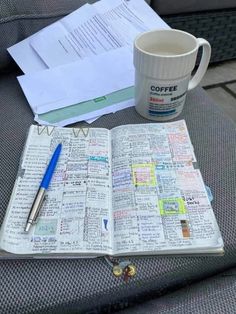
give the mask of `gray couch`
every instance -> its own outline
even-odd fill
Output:
[[[126,313],[213,313],[218,312],[235,313],[236,303],[236,230],[235,226],[236,174],[236,130],[235,125],[205,93],[201,88],[197,88],[188,94],[186,106],[180,117],[186,120],[195,151],[205,183],[211,188],[214,198],[212,205],[225,242],[225,256],[169,257],[132,258],[131,260],[137,267],[137,275],[126,283],[123,279],[113,277],[111,266],[104,258],[76,260],[0,260],[0,313],[113,313],[118,309]],[[16,176],[18,165],[28,128],[33,121],[33,116],[16,79],[21,72],[6,52],[6,48],[26,37],[70,12],[86,2],[82,0],[47,0],[43,1],[33,0],[1,0],[0,5],[0,114],[0,224],[2,222]],[[111,128],[120,124],[149,122],[138,115],[132,107],[115,114],[103,116],[92,124],[95,126]],[[166,10],[164,0],[150,3],[158,10]],[[165,17],[179,17],[181,12],[172,12],[162,11]],[[229,8],[232,2],[228,1]],[[174,9],[170,4],[169,9]]]

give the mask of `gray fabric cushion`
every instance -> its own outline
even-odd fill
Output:
[[[12,60],[6,49],[12,45],[20,41],[50,24],[79,7],[88,2],[84,0],[19,0],[0,0],[0,5],[0,69],[6,68]]]
[[[191,12],[206,11],[224,9],[232,8],[236,8],[236,4],[235,0],[207,0],[209,1],[203,0],[183,0],[185,1],[180,0],[176,1],[170,0],[151,0],[151,4],[154,9],[158,14],[163,15],[182,13]]]
[[[0,261],[0,313],[32,313],[36,311],[47,311],[53,313],[68,313],[70,309],[80,311],[116,302],[120,299],[130,299],[137,295],[149,294],[154,291],[159,294],[189,283],[197,279],[201,279],[236,265],[236,230],[235,226],[236,216],[235,206],[236,192],[236,130],[235,125],[230,119],[226,117],[200,87],[187,94],[187,102],[183,112],[179,118],[185,118],[200,167],[205,182],[211,189],[214,197],[213,208],[225,242],[225,255],[216,257],[199,256],[195,257],[171,257],[129,258],[137,266],[137,275],[126,284],[122,278],[114,278],[111,268],[103,258],[90,260],[22,260]],[[0,76],[0,137],[1,141],[0,150],[0,223],[2,222],[14,183],[19,162],[28,129],[33,120],[33,116],[25,99],[16,78],[17,73]],[[132,107],[120,112],[102,117],[93,123],[94,126],[111,128],[119,124],[151,122],[139,116]]]
[[[163,297],[152,300],[121,312],[123,314],[183,314],[181,313],[190,314],[200,314],[221,313],[234,314],[236,307],[236,268],[234,268],[221,274],[179,290],[179,291],[167,295]]]

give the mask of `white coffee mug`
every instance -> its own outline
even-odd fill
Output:
[[[196,38],[192,35],[183,31],[172,29],[166,30],[154,30],[140,34],[135,40],[134,45],[135,86],[135,108],[139,114],[148,119],[159,121],[164,121],[172,119],[180,114],[184,105],[187,91],[192,89],[198,85],[205,73],[208,66],[211,54],[211,48],[209,43],[204,39],[200,38]],[[195,75],[191,78],[191,73],[195,66],[199,46],[203,46],[203,51],[200,63]]]

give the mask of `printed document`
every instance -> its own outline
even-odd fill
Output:
[[[24,72],[25,73],[30,73],[64,64],[102,53],[121,47],[125,45],[129,45],[131,50],[135,36],[144,31],[157,28],[170,28],[149,6],[144,0],[132,0],[128,1],[122,0],[101,0],[92,5],[86,4],[67,16],[45,28],[33,35],[8,49],[9,52]]]
[[[85,107],[86,103],[98,97],[105,97],[109,94],[123,89],[133,85],[133,69],[129,74],[129,68],[120,79],[119,72],[113,79],[118,80],[118,84],[113,84],[110,76],[104,81],[101,77],[101,73],[106,74],[106,70],[101,71],[101,67],[90,71],[85,69],[87,64],[80,61],[113,53],[119,66],[126,56],[114,52],[125,47],[132,52],[134,38],[141,32],[156,28],[170,28],[150,7],[144,0],[113,0],[101,0],[92,5],[86,4],[65,17],[8,49],[9,52],[24,72],[31,75],[42,70],[68,64],[68,68],[63,68],[50,72],[49,70],[37,76],[20,77],[19,81],[32,109],[35,114],[35,120],[48,125],[48,119],[44,120],[39,115],[61,109],[60,116],[66,111],[67,115],[74,111],[66,108],[80,104]],[[99,109],[95,112],[91,111],[85,115],[90,119],[128,107],[134,104],[132,98],[125,101]],[[62,126],[77,121],[81,121],[82,116],[77,113],[72,118],[56,121],[56,111],[53,125]],[[88,87],[84,89],[82,84],[88,81],[94,81],[99,80],[96,91]],[[73,67],[69,66],[71,62],[78,63]],[[84,75],[81,82],[82,71]],[[112,63],[114,69],[114,59]],[[95,73],[96,69],[100,73]],[[81,73],[76,75],[76,71]],[[129,83],[125,84],[128,79]]]
[[[37,33],[28,37],[12,46],[7,49],[10,54],[12,57],[16,62],[21,69],[25,74],[29,73],[33,73],[41,70],[48,69],[48,67],[46,64],[40,57],[33,48],[30,43],[34,36],[38,34],[39,33]],[[90,7],[90,5],[88,4],[83,5],[83,6],[76,10],[77,14],[82,9]],[[49,28],[54,27],[54,24],[59,22],[56,22],[44,28],[45,29]],[[74,13],[71,13],[69,16]]]

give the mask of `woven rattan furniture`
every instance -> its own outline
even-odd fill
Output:
[[[191,33],[197,37],[201,37],[207,39],[210,43],[212,48],[211,63],[228,60],[236,58],[236,7],[235,9],[231,9],[216,11],[201,12],[181,14],[171,15],[165,15],[161,17],[173,28],[180,29]]]
[[[214,199],[212,204],[225,244],[225,256],[171,257],[130,258],[137,268],[137,275],[126,283],[122,278],[114,278],[110,264],[103,258],[96,259],[48,260],[4,260],[0,259],[0,313],[102,313],[111,313],[127,305],[155,298],[153,306],[148,303],[141,306],[135,313],[168,313],[188,313],[212,313],[218,307],[228,313],[232,313],[236,306],[234,269],[236,265],[236,230],[235,226],[236,216],[235,206],[236,192],[236,130],[235,125],[205,93],[200,87],[187,94],[187,102],[183,112],[179,118],[185,118],[200,167],[205,182],[211,189]],[[33,115],[15,77],[21,73],[7,55],[6,47],[27,36],[86,2],[77,0],[50,0],[42,2],[25,0],[19,1],[3,0],[0,5],[2,17],[0,23],[1,34],[0,43],[1,72],[0,77],[0,222],[1,225],[15,180],[21,154],[30,124],[33,123]],[[120,124],[149,122],[138,115],[132,107],[120,112],[102,117],[93,123],[93,126],[111,128]],[[217,303],[209,302],[208,297],[212,299],[217,293],[220,297]],[[6,16],[10,11],[14,12],[15,16]]]
[[[180,1],[166,0],[152,0],[151,5],[156,12],[173,28],[180,29],[191,33],[197,37],[201,37],[207,39],[211,44],[212,50],[211,63],[232,59],[236,57],[236,4],[235,0],[226,0],[222,1],[208,0],[184,0]]]

